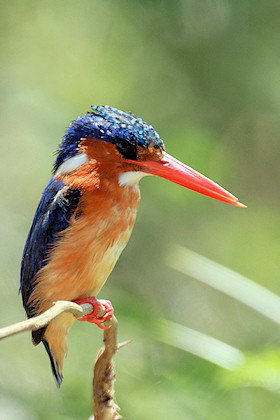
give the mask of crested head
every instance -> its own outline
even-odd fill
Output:
[[[154,128],[141,119],[136,117],[131,113],[127,113],[108,106],[93,106],[92,111],[78,118],[70,124],[60,145],[54,167],[54,176],[63,180],[66,184],[76,188],[100,188],[100,181],[110,179],[110,182],[118,183],[121,188],[135,185],[145,174],[155,175],[169,180],[179,185],[224,202],[242,207],[237,198],[204,176],[166,153],[164,143]]]
[[[64,161],[76,155],[80,150],[81,140],[86,138],[99,139],[114,144],[117,150],[124,159],[137,160],[141,151],[152,148],[161,151],[165,149],[163,141],[153,127],[131,113],[127,113],[108,106],[92,106],[92,111],[79,117],[69,125],[59,147],[57,156],[54,167],[54,173]]]

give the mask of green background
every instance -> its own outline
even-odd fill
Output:
[[[280,418],[280,369],[279,326],[241,303],[170,268],[166,262],[175,242],[238,272],[280,295],[279,269],[280,233],[279,214],[280,56],[280,1],[181,0],[127,1],[66,0],[56,1],[15,0],[0,3],[1,58],[0,167],[0,262],[1,326],[26,318],[18,294],[20,262],[25,240],[41,193],[49,178],[55,151],[68,123],[89,110],[92,104],[107,104],[136,114],[154,126],[165,142],[168,152],[223,185],[248,205],[246,211],[206,198],[160,179],[150,177],[141,181],[142,200],[132,238],[99,297],[111,299],[120,324],[119,341],[133,338],[133,343],[120,351],[116,358],[117,370],[116,396],[124,419],[256,420]],[[43,346],[33,347],[28,333],[2,341],[0,348],[0,417],[4,419],[87,419],[91,413],[91,378],[95,355],[102,342],[102,332],[90,324],[75,323],[69,337],[69,351],[64,368],[64,382],[60,391],[56,389]],[[241,350],[248,361],[239,369],[231,371],[156,340],[150,325],[159,318],[165,318],[206,334]]]

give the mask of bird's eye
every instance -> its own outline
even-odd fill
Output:
[[[116,143],[116,147],[119,153],[126,159],[136,160],[138,157],[138,152],[137,145],[132,143],[129,141],[121,139]]]

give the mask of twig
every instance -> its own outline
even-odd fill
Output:
[[[47,325],[54,319],[61,314],[66,312],[71,313],[77,318],[80,318],[87,314],[91,313],[93,309],[92,305],[87,303],[88,304],[79,305],[75,303],[68,301],[57,301],[54,306],[49,309],[40,315],[29,319],[0,329],[0,340],[19,333],[26,331],[33,331],[43,327]]]
[[[115,377],[114,366],[111,358],[116,354],[117,350],[125,345],[130,343],[130,341],[125,342],[118,345],[117,340],[117,331],[118,323],[116,318],[114,315],[111,320],[103,324],[111,327],[104,331],[104,347],[98,353],[94,369],[93,388],[94,420],[118,420],[122,418],[118,412],[119,408],[114,399],[114,385]]]

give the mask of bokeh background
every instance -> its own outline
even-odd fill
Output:
[[[131,240],[100,296],[112,300],[120,324],[119,341],[133,338],[133,343],[120,351],[116,357],[117,371],[117,401],[124,419],[256,420],[280,418],[280,325],[259,313],[258,306],[270,304],[264,289],[259,289],[257,300],[251,282],[244,293],[256,310],[200,281],[199,255],[196,278],[177,271],[176,243],[212,260],[211,271],[214,276],[219,263],[245,276],[280,296],[279,266],[280,236],[279,212],[280,60],[280,1],[250,0],[119,0],[63,0],[59,1],[13,0],[0,5],[1,36],[0,191],[0,260],[1,326],[26,318],[18,294],[20,262],[25,240],[41,193],[49,178],[55,151],[68,123],[91,108],[92,104],[107,104],[134,113],[154,125],[166,143],[168,152],[223,185],[248,205],[246,211],[209,199],[157,178],[146,178],[141,183],[142,199],[136,224]],[[87,419],[91,413],[91,378],[95,355],[102,342],[102,332],[91,325],[75,323],[69,337],[69,353],[64,366],[64,382],[60,392],[56,389],[43,346],[33,347],[28,333],[2,341],[0,348],[0,418],[38,420]],[[223,277],[224,288],[243,290],[232,273]],[[184,260],[187,268],[194,254]],[[215,364],[211,354],[217,350]]]

